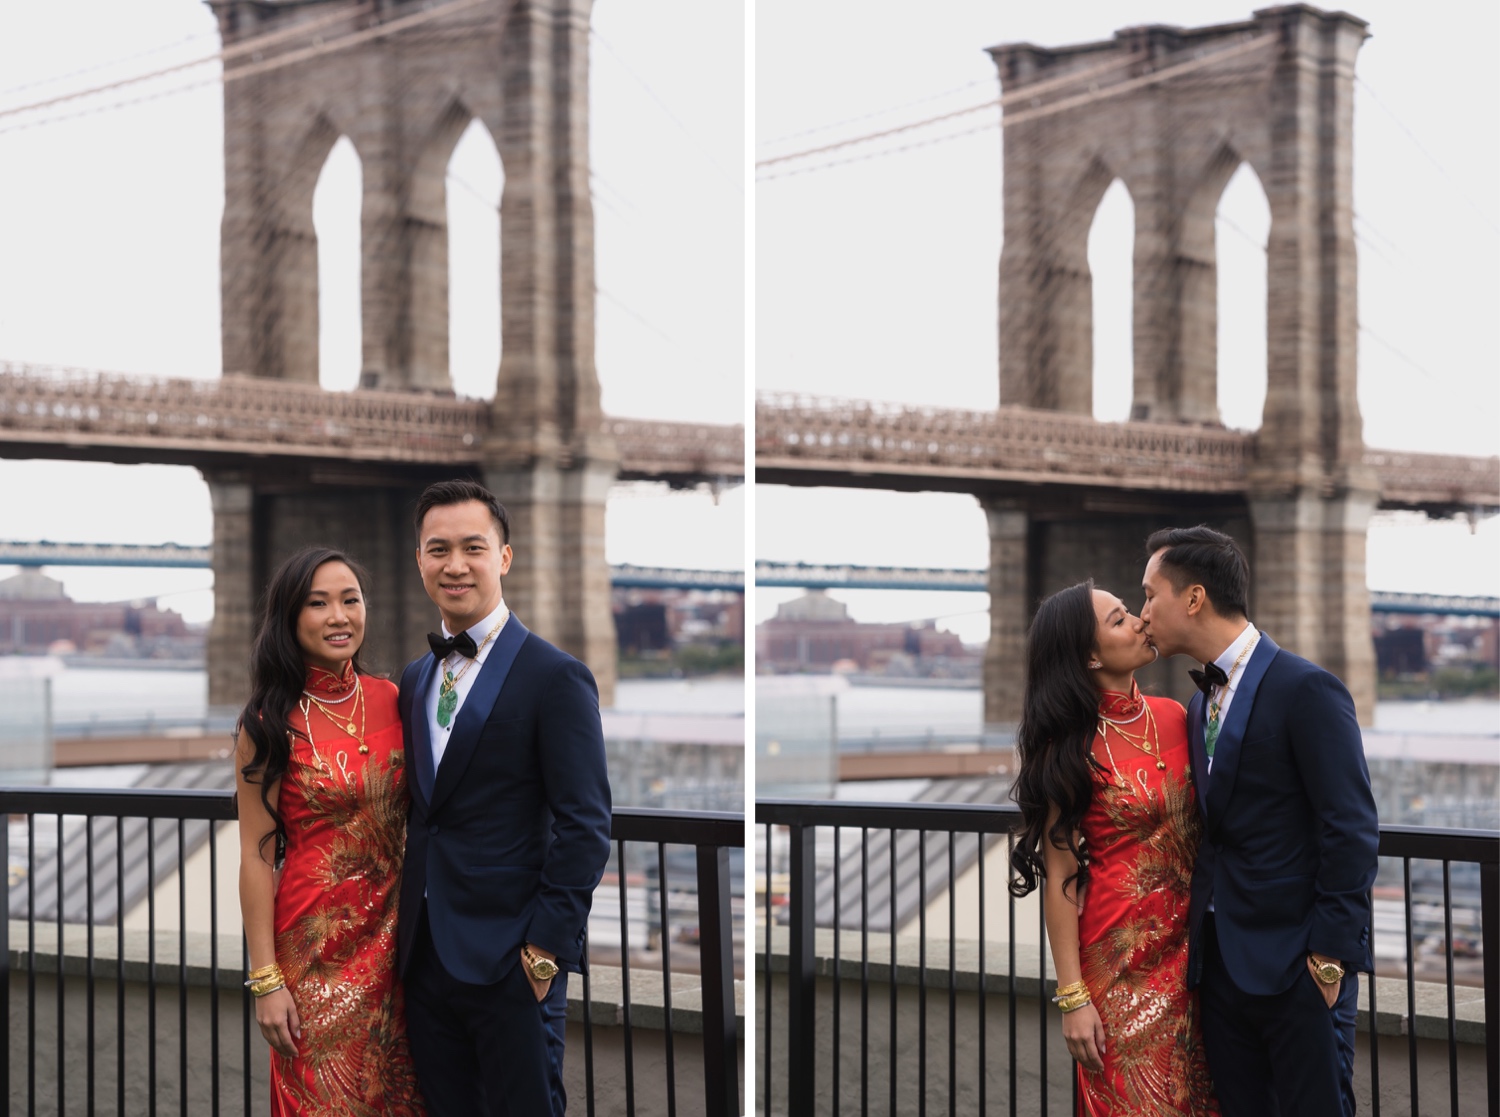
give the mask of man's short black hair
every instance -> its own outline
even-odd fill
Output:
[[[1248,566],[1243,552],[1231,536],[1201,524],[1195,527],[1162,529],[1152,534],[1147,541],[1148,556],[1167,548],[1161,559],[1161,567],[1177,593],[1192,584],[1202,584],[1212,608],[1223,617],[1247,616]]]
[[[487,506],[503,544],[509,544],[509,517],[505,508],[489,490],[477,482],[465,478],[433,483],[422,494],[417,504],[414,521],[419,545],[425,516],[432,508],[476,501]]]

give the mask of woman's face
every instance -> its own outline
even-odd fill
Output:
[[[1093,670],[1103,679],[1115,679],[1131,675],[1136,670],[1153,662],[1158,657],[1147,636],[1145,626],[1141,619],[1131,614],[1120,599],[1107,591],[1095,588],[1092,593],[1097,622],[1092,658],[1102,666]]]
[[[297,619],[297,640],[306,662],[339,675],[361,646],[365,630],[365,604],[358,580],[351,569],[343,562],[329,560],[315,570],[309,591]]]

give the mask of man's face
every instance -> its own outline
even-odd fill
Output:
[[[417,556],[424,587],[430,598],[437,604],[450,631],[456,633],[475,625],[496,608],[501,598],[501,577],[508,572],[513,555],[510,546],[502,543],[497,527],[487,507],[477,500],[434,507],[427,512],[422,524]]]
[[[1188,605],[1191,587],[1185,587],[1180,595],[1162,569],[1161,560],[1167,548],[1161,548],[1150,557],[1143,578],[1144,604],[1140,613],[1141,620],[1145,623],[1147,634],[1162,656],[1170,656],[1182,653],[1188,636],[1190,620]]]

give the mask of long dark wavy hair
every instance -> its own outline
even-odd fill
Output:
[[[1092,597],[1094,586],[1092,579],[1056,593],[1042,601],[1028,633],[1026,683],[1016,745],[1020,771],[1010,793],[1022,810],[1022,827],[1010,858],[1015,874],[1009,885],[1011,894],[1020,898],[1035,890],[1046,875],[1042,842],[1072,852],[1080,868],[1064,880],[1064,889],[1074,885],[1075,895],[1088,881],[1088,858],[1074,837],[1094,793],[1094,772],[1103,770],[1090,751],[1097,724],[1099,695],[1086,666],[1096,642],[1097,620]],[[1054,804],[1061,810],[1056,823],[1046,831],[1047,815]]]
[[[296,633],[299,615],[306,601],[317,569],[328,562],[342,562],[354,573],[363,594],[369,578],[363,568],[344,552],[326,547],[306,547],[284,561],[273,576],[263,598],[251,654],[251,694],[236,724],[236,734],[245,734],[254,748],[252,759],[240,770],[247,783],[259,785],[263,804],[276,826],[260,840],[261,847],[274,836],[276,843],[276,861],[279,865],[285,850],[286,830],[278,810],[270,803],[269,788],[284,776],[289,766],[292,738],[306,736],[291,725],[290,715],[304,691],[307,669]],[[351,663],[355,672],[362,672],[357,650]]]

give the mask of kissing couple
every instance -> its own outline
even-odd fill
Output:
[[[1115,595],[1086,581],[1043,600],[1028,634],[1026,690],[1018,735],[1019,775],[1013,791],[1024,820],[1012,858],[1014,896],[1041,889],[1065,1041],[1078,1066],[1080,1114],[1249,1117],[1352,1117],[1357,971],[1372,971],[1370,891],[1377,869],[1378,821],[1353,700],[1336,676],[1282,648],[1248,619],[1248,563],[1231,536],[1200,526],[1156,532],[1148,540],[1139,616]],[[1204,667],[1190,672],[1199,689],[1186,710],[1173,700],[1142,695],[1133,674],[1159,657],[1184,654]]]
[[[416,569],[443,622],[397,684],[361,670],[368,578],[354,558],[331,548],[307,548],[285,560],[266,587],[251,657],[252,693],[238,721],[235,754],[241,861],[239,884],[257,1021],[271,1051],[271,1113],[309,1117],[560,1117],[567,1107],[562,1075],[568,973],[581,971],[587,915],[610,849],[611,805],[596,685],[587,667],[527,630],[505,604],[501,584],[513,561],[508,514],[484,486],[460,479],[429,486],[415,511]]]

